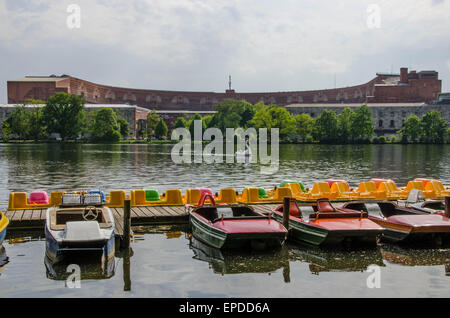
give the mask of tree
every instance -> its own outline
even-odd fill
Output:
[[[119,126],[119,130],[122,137],[123,138],[128,137],[129,133],[130,133],[129,124],[123,117],[118,114],[117,115],[117,122]]]
[[[225,99],[213,106],[213,109],[217,111],[212,120],[210,121],[214,122],[214,126],[220,129],[224,132],[226,128],[239,128],[237,127],[247,128],[250,120],[252,119],[255,112],[255,107],[251,104],[245,101],[241,100]]]
[[[369,141],[371,137],[375,134],[374,129],[372,115],[371,111],[367,105],[363,105],[357,109],[354,113],[352,117],[350,130],[352,141]]]
[[[205,122],[202,120],[202,116],[199,114],[195,114],[193,118],[189,121],[188,126],[188,128],[192,137],[194,136],[194,132],[195,122],[197,120],[201,120],[202,128],[202,135],[203,133],[203,132],[206,128]]]
[[[279,107],[275,105],[266,105],[262,103],[255,104],[255,113],[252,120],[248,123],[257,129],[260,128],[266,128],[269,130],[273,128],[279,128],[279,135],[282,140],[288,140],[290,135],[296,134],[296,121],[284,107]]]
[[[427,113],[422,117],[421,123],[423,134],[423,138],[425,142],[430,143],[441,143],[444,141],[444,137],[447,129],[448,124],[445,119],[441,117],[441,112],[434,110]]]
[[[329,143],[336,142],[337,138],[338,122],[336,112],[331,110],[324,110],[315,120],[313,132],[313,137],[317,140],[324,143]]]
[[[338,115],[337,114],[338,128],[337,126],[338,131],[337,132],[339,141],[343,143],[348,143],[351,137],[351,133],[352,121],[354,115],[355,117],[355,112],[350,108],[349,107],[345,107],[342,112]]]
[[[415,142],[419,139],[422,134],[422,130],[421,121],[419,117],[415,115],[410,115],[404,122],[403,128],[400,130],[400,134],[402,134],[402,140],[406,142],[409,140],[413,142]]]
[[[158,114],[157,114],[155,110],[152,110],[148,113],[147,118],[147,137],[150,139],[154,136],[156,127],[160,120],[160,118]]]
[[[29,113],[25,105],[21,105],[16,107],[14,111],[12,111],[6,120],[4,127],[10,130],[10,134],[16,134],[19,139],[23,140],[27,138],[29,134],[30,130],[29,123],[30,125],[29,118]]]
[[[296,128],[295,131],[298,136],[300,136],[301,140],[304,142],[306,141],[307,137],[311,135],[313,130],[314,124],[314,119],[310,116],[307,114],[303,113],[298,115],[294,116],[295,124]]]
[[[82,133],[86,125],[84,106],[86,102],[82,96],[72,95],[60,92],[49,98],[46,105],[44,106],[42,116],[43,121],[49,134],[58,132],[63,140],[70,138],[76,137]]]
[[[167,136],[168,130],[167,126],[162,118],[161,118],[157,125],[155,129],[155,135],[157,138],[161,138]]]
[[[105,108],[98,110],[95,114],[93,125],[91,129],[92,137],[95,141],[116,142],[121,139],[120,127],[117,120],[117,115],[115,111],[111,108]]]
[[[36,107],[31,107],[33,108],[29,110],[29,126],[28,137],[36,141],[42,138],[46,135],[46,128],[44,124],[43,113],[43,109]]]
[[[184,117],[178,117],[176,121],[175,120],[174,129],[179,128],[186,128],[187,124],[186,119],[185,121]]]

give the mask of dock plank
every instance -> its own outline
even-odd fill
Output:
[[[31,220],[37,221],[41,220],[41,214],[42,210],[32,210],[32,213]]]
[[[27,209],[29,210],[24,210],[24,213],[23,213],[21,221],[30,221],[33,213],[33,210],[31,210]]]
[[[24,212],[24,210],[18,210],[14,211],[14,214],[10,220],[14,222],[20,222],[22,218],[22,216]]]

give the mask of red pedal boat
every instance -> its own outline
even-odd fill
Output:
[[[190,212],[190,222],[193,236],[197,239],[216,248],[233,248],[249,246],[256,249],[261,249],[273,247],[280,247],[284,242],[287,235],[287,231],[283,226],[270,216],[266,216],[253,210],[251,207],[243,205],[216,205],[213,197],[209,194],[204,194],[196,206],[188,206],[192,209]],[[204,205],[207,198],[211,203],[211,205]]]
[[[321,245],[336,244],[345,241],[353,241],[363,243],[376,244],[378,237],[383,233],[383,228],[369,219],[367,212],[359,212],[353,211],[353,213],[340,211],[332,206],[328,199],[319,199],[316,203],[302,204],[298,204],[295,199],[291,199],[289,213],[289,237],[294,240],[307,242],[316,245]],[[282,221],[283,217],[283,205],[273,210],[274,216],[277,220]]]
[[[388,240],[396,242],[415,240],[426,240],[429,238],[435,238],[439,240],[450,240],[450,219],[442,215],[426,213],[418,211],[408,208],[400,207],[395,203],[391,201],[381,201],[355,201],[344,203],[343,208],[348,211],[356,210],[368,212],[371,220],[384,227],[385,231],[383,237]]]

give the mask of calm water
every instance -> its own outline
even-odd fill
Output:
[[[420,297],[449,296],[450,289],[450,247],[411,247],[383,244],[374,249],[350,250],[327,250],[290,244],[278,251],[259,253],[252,252],[222,253],[192,239],[187,228],[138,227],[134,229],[137,234],[132,243],[132,257],[117,254],[113,262],[106,264],[81,262],[82,281],[80,290],[65,287],[66,265],[50,268],[45,261],[45,243],[42,232],[12,233],[0,249],[0,297],[63,297],[72,296],[95,297],[121,296],[164,297],[357,297],[366,296],[385,297],[416,296]],[[269,187],[276,185],[284,178],[300,180],[310,187],[314,181],[329,178],[344,178],[355,186],[362,180],[372,177],[390,177],[400,185],[416,177],[435,177],[450,185],[450,146],[400,145],[325,146],[309,145],[280,145],[280,165],[278,173],[272,176],[261,174],[258,164],[208,164],[175,165],[170,158],[171,145],[0,145],[0,209],[6,209],[9,191],[64,190],[100,188],[106,191],[116,189],[155,188],[161,191],[171,188],[209,187],[216,191],[223,187],[243,188],[250,185]],[[380,266],[381,289],[369,289],[366,281],[372,273],[366,271],[371,264]]]

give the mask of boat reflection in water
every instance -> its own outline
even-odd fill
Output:
[[[75,266],[79,267],[80,280],[95,280],[108,279],[115,275],[115,258],[103,258],[99,260],[99,257],[87,257],[84,255],[78,257],[75,253],[63,259],[65,260],[58,262],[52,262],[46,255],[44,261],[46,268],[46,272],[47,278],[54,280],[66,280],[79,269]]]
[[[353,248],[349,249],[344,247],[340,248],[331,248],[327,249],[305,244],[296,244],[295,246],[291,245],[289,247],[289,257],[290,261],[297,261],[309,263],[309,267],[312,274],[319,275],[320,272],[361,272],[366,271],[369,266],[372,265],[384,266],[381,250],[378,248]]]
[[[308,245],[297,245],[287,244],[280,249],[275,251],[233,251],[217,249],[203,243],[193,237],[189,237],[189,247],[193,251],[195,259],[208,262],[214,273],[223,275],[228,274],[251,273],[272,273],[282,268],[284,281],[287,283],[291,281],[290,274],[290,264],[294,262],[300,262],[309,263],[310,272],[317,275],[321,272],[329,272],[340,271],[344,272],[365,271],[371,265],[384,266],[382,255],[379,248],[359,249],[325,249]]]
[[[433,266],[444,265],[446,276],[450,276],[450,248],[432,248],[428,246],[421,247],[417,246],[414,247],[389,244],[383,244],[381,248],[382,255],[385,260],[389,262],[406,266]]]
[[[223,250],[215,248],[200,241],[191,235],[189,238],[189,246],[194,254],[193,258],[202,261],[208,262],[214,273],[223,275],[228,274],[253,273],[270,273],[275,271],[288,265],[287,250],[284,248],[266,251],[245,250]]]

